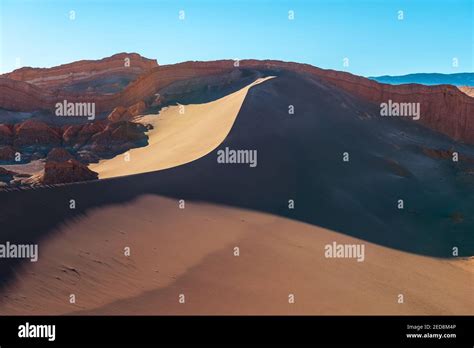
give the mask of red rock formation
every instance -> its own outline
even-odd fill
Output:
[[[11,144],[13,139],[13,134],[12,127],[8,125],[2,124],[0,124],[0,144]]]
[[[146,130],[145,126],[136,123],[123,121],[125,122],[122,122],[111,124],[106,127],[105,132],[110,132],[111,139],[114,141],[119,141],[123,142],[128,141],[133,142],[138,141],[142,139],[146,139],[146,135],[144,135],[144,131]]]
[[[112,112],[108,115],[107,119],[112,122],[115,122],[124,120],[128,119],[128,109],[122,106],[117,106],[119,107],[114,108]]]
[[[458,88],[448,85],[427,86],[415,84],[397,85],[390,85],[384,84],[345,72],[319,69],[310,65],[275,61],[244,60],[240,62],[240,68],[276,70],[284,69],[313,76],[333,85],[357,97],[378,105],[389,100],[400,102],[420,103],[421,118],[418,122],[434,130],[445,134],[456,140],[474,144],[474,99],[462,92]],[[141,101],[152,101],[160,90],[174,82],[188,79],[225,73],[235,69],[233,60],[223,60],[210,62],[188,62],[172,65],[155,67],[144,73],[120,92],[110,95],[99,95],[75,94],[60,92],[53,94],[49,92],[40,90],[35,86],[27,83],[4,78],[0,78],[0,107],[12,110],[27,111],[42,109],[54,110],[54,104],[65,99],[71,102],[96,102],[96,112],[109,112],[118,106],[128,107]]]
[[[74,159],[70,159],[64,162],[50,161],[46,162],[43,175],[40,181],[45,184],[55,184],[76,182],[83,181],[93,180],[98,179],[98,174],[92,171],[85,165],[78,161]]]
[[[135,104],[129,107],[127,111],[132,117],[135,116],[142,114],[146,109],[146,105],[144,101],[140,101]]]
[[[108,155],[120,153],[136,146],[137,143],[146,143],[147,139],[146,132],[146,127],[140,124],[126,121],[121,121],[109,124],[103,131],[93,135],[87,145],[93,152],[103,156],[104,155]]]
[[[7,145],[5,146],[0,146],[0,161],[5,161],[10,162],[14,161],[16,153],[15,149],[11,146]]]
[[[107,119],[112,122],[125,121],[130,120],[135,116],[137,116],[141,114],[146,110],[146,106],[145,102],[141,101],[139,101],[139,102],[133,105],[128,108],[125,108],[121,106],[116,107],[109,115]]]
[[[104,121],[95,121],[95,122],[82,125],[76,125],[68,126],[64,128],[63,136],[63,142],[67,145],[78,147],[83,145],[88,142],[93,135],[102,131],[106,128],[107,123]]]
[[[85,165],[74,159],[72,155],[68,151],[63,148],[53,148],[48,154],[43,175],[41,181],[45,184],[55,184],[82,181],[93,180],[98,178],[97,173],[93,172]]]
[[[52,149],[47,156],[47,161],[62,162],[76,158],[85,163],[97,162],[101,158],[113,156],[134,147],[146,145],[147,139],[146,132],[149,128],[144,125],[126,121],[120,121],[112,123],[102,120],[87,124],[66,126],[61,129],[49,126],[45,123],[35,120],[28,120],[14,126],[2,125],[0,130],[9,143],[13,143],[17,150],[9,144],[4,145],[0,144],[0,161],[14,161],[17,151],[23,152],[23,160],[27,162],[45,157],[45,150]],[[65,148],[58,147],[62,145],[73,151],[69,153]],[[70,164],[71,170],[75,169],[77,165]]]
[[[24,111],[47,110],[45,109],[53,110],[54,105],[53,103],[54,97],[51,93],[31,84],[22,81],[18,81],[0,77],[0,108],[16,111]]]
[[[336,72],[331,72],[324,77],[327,81],[351,94],[379,105],[389,101],[403,103],[420,103],[420,116],[419,122],[425,126],[459,141],[474,144],[474,99],[460,92],[456,87],[449,85],[428,86],[415,84],[395,85],[379,84],[374,81],[353,75]]]
[[[14,80],[26,82],[44,88],[52,90],[81,81],[86,81],[105,76],[127,76],[136,77],[152,68],[158,66],[156,60],[148,59],[141,56],[135,53],[121,53],[99,60],[83,60],[50,68],[37,68],[25,67],[3,75],[2,77]]]
[[[61,144],[61,136],[60,132],[56,129],[49,126],[45,123],[40,121],[34,120],[27,120],[15,126],[15,131],[14,146],[18,147],[34,145],[38,145],[53,146]]]
[[[219,74],[233,69],[233,63],[230,61],[221,61],[219,62],[208,62],[202,63],[194,62],[165,66],[159,66],[148,71],[131,83],[123,90],[117,93],[110,95],[80,94],[62,91],[52,92],[47,90],[43,90],[36,86],[22,81],[18,81],[7,78],[0,78],[0,108],[16,111],[50,110],[54,112],[56,103],[66,100],[71,103],[82,102],[94,102],[96,113],[109,112],[118,106],[128,107],[152,97],[161,89],[176,81],[185,80],[196,77]]]
[[[47,161],[64,162],[68,160],[73,158],[73,157],[67,150],[63,148],[57,147],[58,148],[54,148],[48,153],[47,157]]]

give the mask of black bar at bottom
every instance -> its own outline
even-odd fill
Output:
[[[474,317],[470,316],[302,316],[93,316],[86,317],[80,316],[19,316],[17,317],[0,317],[0,347],[38,343],[42,345],[69,344],[132,344],[136,346],[142,344],[213,344],[236,343],[281,344],[389,344],[466,346],[474,347]],[[54,341],[47,334],[47,330],[53,327],[47,328],[41,325],[54,325],[55,334]],[[41,335],[48,337],[36,338],[19,336]]]

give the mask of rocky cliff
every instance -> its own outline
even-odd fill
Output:
[[[137,77],[150,69],[159,66],[155,60],[145,58],[135,53],[120,53],[109,57],[98,60],[83,60],[50,68],[37,68],[25,67],[0,76],[0,77],[29,83],[45,89],[54,90],[83,81],[89,81],[107,76],[112,76],[133,79]]]
[[[110,95],[100,95],[88,93],[75,93],[61,90],[57,91],[44,90],[37,86],[27,82],[15,80],[5,77],[0,77],[0,108],[16,111],[23,111],[46,110],[54,111],[56,103],[65,101],[72,102],[94,102],[96,113],[112,111],[117,106],[129,107],[144,100],[153,99],[158,91],[176,81],[185,80],[197,77],[213,75],[229,71],[233,68],[229,62],[220,61],[207,63],[193,62],[174,65],[156,67],[143,74],[120,92]]]
[[[46,109],[53,110],[55,103],[65,100],[72,102],[94,102],[96,106],[96,112],[109,112],[118,106],[127,108],[142,101],[148,102],[154,100],[161,89],[177,81],[206,76],[222,74],[237,69],[243,69],[270,70],[274,72],[284,69],[312,76],[331,84],[350,94],[376,104],[385,103],[389,101],[400,102],[420,103],[421,118],[418,122],[434,130],[445,134],[457,140],[474,144],[474,99],[453,86],[448,85],[428,86],[415,84],[397,85],[382,84],[372,80],[345,72],[321,69],[310,65],[277,61],[244,60],[240,62],[239,67],[235,67],[233,60],[223,60],[208,62],[188,62],[172,65],[154,67],[144,73],[120,92],[109,95],[79,94],[62,91],[52,92],[39,89],[39,87],[23,81],[12,80],[11,78],[0,78],[0,108],[19,111],[30,111],[40,109]]]

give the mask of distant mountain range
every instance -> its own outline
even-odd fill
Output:
[[[452,74],[430,73],[416,73],[412,74],[397,76],[391,76],[387,75],[375,77],[368,77],[371,79],[381,83],[394,84],[402,84],[415,83],[427,85],[433,85],[448,84],[456,86],[474,86],[474,73],[458,73]]]

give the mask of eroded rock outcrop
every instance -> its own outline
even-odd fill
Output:
[[[145,145],[148,138],[145,133],[148,129],[144,125],[127,121],[119,121],[119,122],[108,124],[104,130],[92,136],[90,140],[84,148],[89,149],[98,156],[103,157],[109,157],[126,151],[131,148]]]
[[[137,116],[143,113],[146,109],[146,105],[144,101],[140,101],[136,103],[128,108],[128,112],[132,117]]]
[[[108,115],[107,119],[112,122],[125,121],[131,120],[134,117],[139,115],[143,113],[146,109],[146,105],[144,101],[140,101],[127,108],[120,106],[114,108],[112,112]]]
[[[5,145],[12,144],[13,138],[13,130],[12,126],[7,125],[3,124],[0,124],[0,145]]]
[[[98,174],[92,171],[84,164],[78,161],[64,148],[54,148],[48,153],[43,175],[40,181],[45,184],[53,184],[68,183],[82,181],[94,180],[98,178]]]
[[[59,130],[50,126],[43,122],[35,120],[27,120],[15,126],[14,131],[15,134],[13,143],[15,147],[21,147],[35,145],[41,145],[49,147],[59,145],[61,142],[61,134]]]
[[[107,125],[107,121],[94,121],[96,122],[89,123],[82,125],[76,125],[68,126],[64,127],[64,131],[62,137],[64,144],[75,148],[79,148],[88,142],[93,135],[103,131]]]
[[[0,161],[3,162],[12,162],[15,160],[15,156],[17,151],[11,146],[10,145],[6,145],[4,146],[0,146]]]
[[[107,119],[112,122],[115,122],[127,119],[128,117],[128,109],[122,106],[117,106],[119,107],[114,108],[110,114],[108,115]]]
[[[10,156],[16,149],[23,149],[28,148],[28,152],[32,155],[42,153],[47,154],[52,148],[56,151],[59,146],[64,146],[73,150],[78,151],[85,147],[100,147],[106,150],[100,152],[108,151],[115,152],[114,148],[120,150],[126,147],[135,147],[139,144],[146,143],[147,137],[145,133],[149,128],[144,125],[128,121],[109,122],[101,120],[81,125],[72,125],[61,128],[53,127],[43,122],[35,120],[28,120],[15,125],[0,125],[0,133],[3,130],[2,142],[0,142],[0,148],[5,156]]]
[[[57,147],[58,148],[54,148],[48,153],[47,157],[47,161],[64,162],[68,160],[73,158],[73,157],[67,150],[63,148]]]
[[[146,145],[148,137],[146,133],[149,128],[144,125],[127,121],[110,122],[106,120],[100,120],[80,125],[71,125],[60,128],[51,126],[38,120],[31,119],[15,125],[0,125],[0,164],[25,164],[35,160],[45,162],[44,171],[39,173],[33,178],[11,180],[12,175],[4,172],[5,181],[12,185],[34,185],[38,183],[51,184],[65,183],[97,179],[97,173],[91,172],[86,165],[90,163],[97,162],[102,158],[109,158],[133,148]],[[19,153],[20,161],[16,158]]]
[[[83,60],[50,68],[37,68],[25,67],[3,75],[2,77],[18,81],[28,82],[33,85],[52,90],[83,81],[87,81],[108,76],[111,76],[123,78],[127,76],[132,80],[148,70],[158,66],[156,60],[145,58],[135,53],[120,53],[109,57],[98,60]]]
[[[50,160],[48,159],[45,165],[44,172],[42,177],[40,181],[44,184],[56,184],[77,182],[84,181],[94,180],[98,178],[98,174],[92,171],[84,164],[74,159],[70,158],[70,159],[63,161]]]

